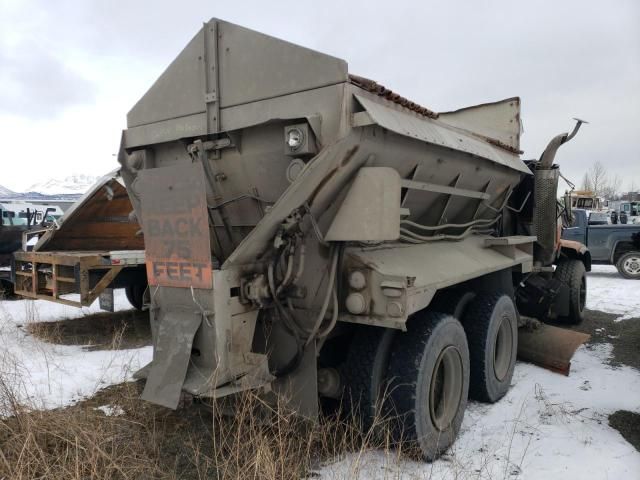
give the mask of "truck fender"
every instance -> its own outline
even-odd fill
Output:
[[[615,264],[620,256],[630,251],[636,250],[640,250],[640,231],[631,235],[631,239],[617,239],[611,248],[610,263],[615,265]],[[618,248],[622,243],[620,255],[618,253]]]
[[[562,254],[569,258],[581,260],[585,266],[587,272],[591,271],[591,267],[592,263],[591,255],[587,247],[583,244],[579,242],[569,240],[561,239],[559,243],[560,243],[561,254]]]
[[[616,251],[621,241],[620,240],[616,240],[612,246],[609,260],[611,264],[615,264]]]

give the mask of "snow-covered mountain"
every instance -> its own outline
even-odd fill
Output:
[[[51,179],[44,182],[37,183],[31,186],[26,190],[29,192],[35,192],[47,195],[74,194],[84,194],[100,177],[81,174],[76,174],[60,179]]]
[[[14,193],[14,192],[7,188],[0,185],[0,197],[7,197],[15,194]]]

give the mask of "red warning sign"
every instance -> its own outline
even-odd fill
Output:
[[[146,170],[140,172],[135,189],[140,193],[142,208],[142,220],[145,244],[148,284],[175,287],[212,288],[212,271],[209,224],[207,208],[205,178],[202,165],[194,163]]]

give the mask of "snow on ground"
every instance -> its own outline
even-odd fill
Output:
[[[609,345],[601,345],[597,348],[581,346],[574,358],[570,376],[566,377],[526,363],[517,362],[512,388],[502,400],[492,405],[470,402],[466,412],[460,435],[447,455],[431,464],[398,459],[396,452],[373,451],[350,456],[322,468],[320,472],[322,479],[383,479],[390,478],[413,479],[433,478],[442,479],[536,479],[545,480],[560,478],[564,480],[582,479],[640,479],[640,454],[615,430],[608,426],[607,415],[621,409],[640,412],[640,372],[630,367],[613,368],[604,364],[610,353]]]
[[[99,307],[99,302],[95,301],[90,307],[84,307],[80,308],[56,303],[45,300],[8,300],[6,301],[0,301],[0,327],[5,322],[10,322],[16,324],[20,324],[28,322],[48,322],[60,320],[77,318],[103,311]],[[114,292],[114,309],[118,311],[130,309],[132,308],[126,297],[124,289],[116,289]]]
[[[619,409],[640,412],[640,372],[630,367],[612,367],[605,364],[610,352],[610,345],[580,347],[574,358],[570,377],[565,377],[519,361],[514,374],[514,386],[501,401],[493,405],[470,402],[458,439],[448,454],[431,464],[398,459],[394,451],[372,451],[350,456],[323,467],[319,473],[324,478],[489,479],[503,478],[520,479],[640,479],[640,454],[615,430],[608,426],[607,415]],[[41,322],[80,317],[99,311],[96,303],[90,308],[77,309],[45,301],[0,301],[0,373],[20,387],[20,399],[37,408],[56,408],[92,395],[99,389],[131,378],[132,373],[152,359],[151,347],[128,350],[107,350],[89,351],[80,346],[66,346],[43,342],[27,334],[24,325],[29,322]],[[595,266],[588,279],[588,308],[620,315],[619,319],[640,317],[640,282],[622,279],[612,266]],[[122,291],[117,291],[114,299],[117,311],[130,308]],[[104,405],[104,414],[117,414]]]
[[[79,317],[100,311],[97,302],[89,308],[78,309],[46,301],[21,300],[17,301],[0,301],[0,376],[13,381],[13,387],[21,402],[34,408],[55,408],[69,404],[92,395],[101,388],[130,379],[133,373],[151,360],[152,347],[126,350],[100,350],[90,351],[81,346],[58,345],[41,341],[28,334],[25,327],[26,323],[60,320]],[[131,308],[123,291],[115,291],[115,309],[120,310]]]
[[[512,388],[502,400],[492,405],[469,402],[460,434],[451,450],[436,462],[429,464],[399,459],[395,451],[371,451],[350,456],[323,467],[319,472],[322,478],[333,479],[470,479],[480,480],[491,479],[546,480],[560,478],[564,480],[603,479],[640,479],[640,454],[615,430],[608,426],[607,415],[621,409],[640,413],[640,372],[630,367],[610,367],[606,362],[610,355],[611,345],[603,344],[595,346],[581,346],[573,358],[570,377],[566,377],[523,362],[516,363]],[[614,267],[596,265],[588,276],[587,308],[619,315],[618,321],[629,318],[640,318],[640,281],[623,279]]]
[[[97,407],[93,410],[97,410],[100,411],[106,416],[121,416],[125,414],[125,412],[123,408],[119,406],[108,405],[105,405]]]
[[[587,304],[587,308],[593,310],[597,310],[609,313],[620,315],[616,320],[618,321],[630,318],[640,318],[640,281],[636,280],[625,279],[621,277],[614,266],[606,265],[593,265],[592,270],[588,275],[587,282],[588,287]]]

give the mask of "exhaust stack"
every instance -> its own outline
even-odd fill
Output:
[[[542,266],[548,266],[554,261],[557,243],[557,202],[556,198],[560,171],[558,165],[554,164],[555,155],[560,146],[569,141],[576,135],[581,125],[588,122],[579,119],[575,119],[577,123],[571,133],[564,133],[556,136],[550,141],[542,154],[534,172],[535,180],[535,197],[534,230],[537,240],[536,263]]]

